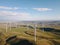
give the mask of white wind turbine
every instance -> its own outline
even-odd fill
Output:
[[[10,32],[11,30],[11,21],[10,23]]]
[[[37,28],[36,30],[37,24],[34,24],[34,33],[35,43],[36,41],[36,32]]]
[[[8,29],[8,27],[7,22],[6,24],[6,33]]]

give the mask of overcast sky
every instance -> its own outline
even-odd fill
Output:
[[[0,0],[0,21],[4,21],[7,20],[5,21],[10,20],[15,20],[13,21],[17,20],[19,21],[22,20],[60,20],[60,0]]]

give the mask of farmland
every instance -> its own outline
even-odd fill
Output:
[[[0,45],[15,45],[13,44],[18,45],[17,43],[22,41],[21,40],[27,41],[26,40],[29,42],[28,45],[30,44],[31,45],[60,45],[60,24],[59,26],[60,22],[43,22],[45,23],[41,22],[42,23],[38,22],[39,23],[35,22],[37,23],[31,22],[18,22],[8,23],[4,22],[6,23],[0,23]],[[7,41],[10,37],[14,37],[15,35],[15,38],[11,39],[12,40]],[[35,39],[35,27],[36,29],[36,42]],[[20,42],[19,45],[21,45]],[[36,27],[34,26],[37,25]],[[43,26],[42,27],[42,25],[43,25]],[[23,45],[23,44],[22,43],[22,45]],[[27,44],[26,43],[26,45],[27,45]]]

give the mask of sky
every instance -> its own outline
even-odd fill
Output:
[[[0,0],[0,21],[37,21],[50,20],[60,20],[60,0]]]

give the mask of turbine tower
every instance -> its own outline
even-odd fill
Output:
[[[36,41],[36,32],[37,28],[36,30],[37,24],[34,24],[34,33],[35,37],[34,35],[35,39],[35,43]]]
[[[6,22],[6,33],[8,28],[7,24]]]
[[[11,30],[11,21],[10,23],[10,32]]]

